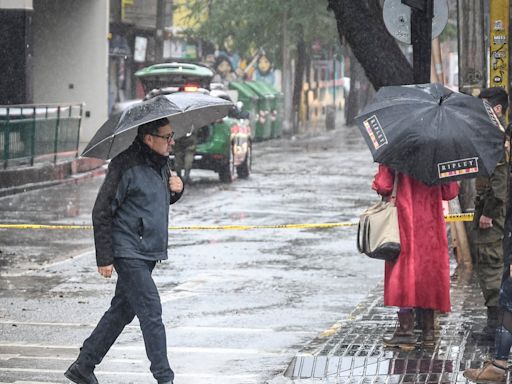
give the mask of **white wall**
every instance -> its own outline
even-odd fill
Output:
[[[34,0],[33,29],[33,81],[34,103],[58,103],[85,102],[84,115],[82,122],[80,142],[84,143],[90,139],[108,116],[108,20],[108,0]],[[85,117],[85,111],[90,111],[90,117]]]
[[[32,0],[0,0],[0,9],[26,9],[31,10],[32,8]]]

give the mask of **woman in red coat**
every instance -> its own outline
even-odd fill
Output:
[[[450,301],[450,283],[448,245],[442,204],[442,200],[450,200],[458,196],[459,186],[454,182],[441,185],[429,186],[407,175],[399,173],[398,178],[396,201],[400,231],[401,252],[397,260],[392,262],[385,261],[384,305],[400,307],[398,314],[399,326],[392,337],[383,339],[387,346],[397,346],[407,349],[414,348],[416,340],[414,336],[414,308],[423,309],[423,343],[428,346],[434,344],[434,310],[449,312],[451,308]],[[383,196],[390,197],[393,187],[395,171],[384,165],[380,165],[371,187]]]

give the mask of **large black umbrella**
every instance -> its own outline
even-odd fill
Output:
[[[193,92],[179,92],[168,95],[161,95],[132,105],[120,113],[114,115],[105,122],[99,129],[83,151],[82,156],[109,159],[114,157],[128,147],[134,140],[139,125],[165,117],[169,119],[175,133],[175,139],[189,134],[194,130],[211,123],[227,115],[233,104],[223,99],[205,94]]]
[[[393,86],[381,88],[376,94],[374,99],[355,120],[376,162],[385,164],[396,170],[409,175],[430,185],[473,177],[478,175],[489,176],[504,154],[504,137],[503,128],[489,104],[481,99],[452,91],[439,84],[423,84],[421,85]]]

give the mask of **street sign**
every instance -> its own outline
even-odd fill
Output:
[[[489,41],[490,47],[490,74],[489,78],[491,87],[502,87],[508,91],[509,44],[508,46],[509,34],[509,0],[495,0],[490,3],[490,37]]]
[[[385,0],[383,8],[383,17],[386,28],[391,35],[400,41],[407,44],[411,44],[411,8],[400,1],[402,0]],[[444,29],[448,21],[448,7],[447,0],[434,0],[434,15],[432,23],[432,39],[438,36]]]

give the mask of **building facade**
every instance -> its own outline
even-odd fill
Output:
[[[1,55],[0,64],[2,71],[0,81],[0,105],[35,104],[84,103],[84,113],[82,123],[80,141],[87,142],[108,116],[107,89],[108,65],[108,0],[0,0],[0,49],[10,54]]]

